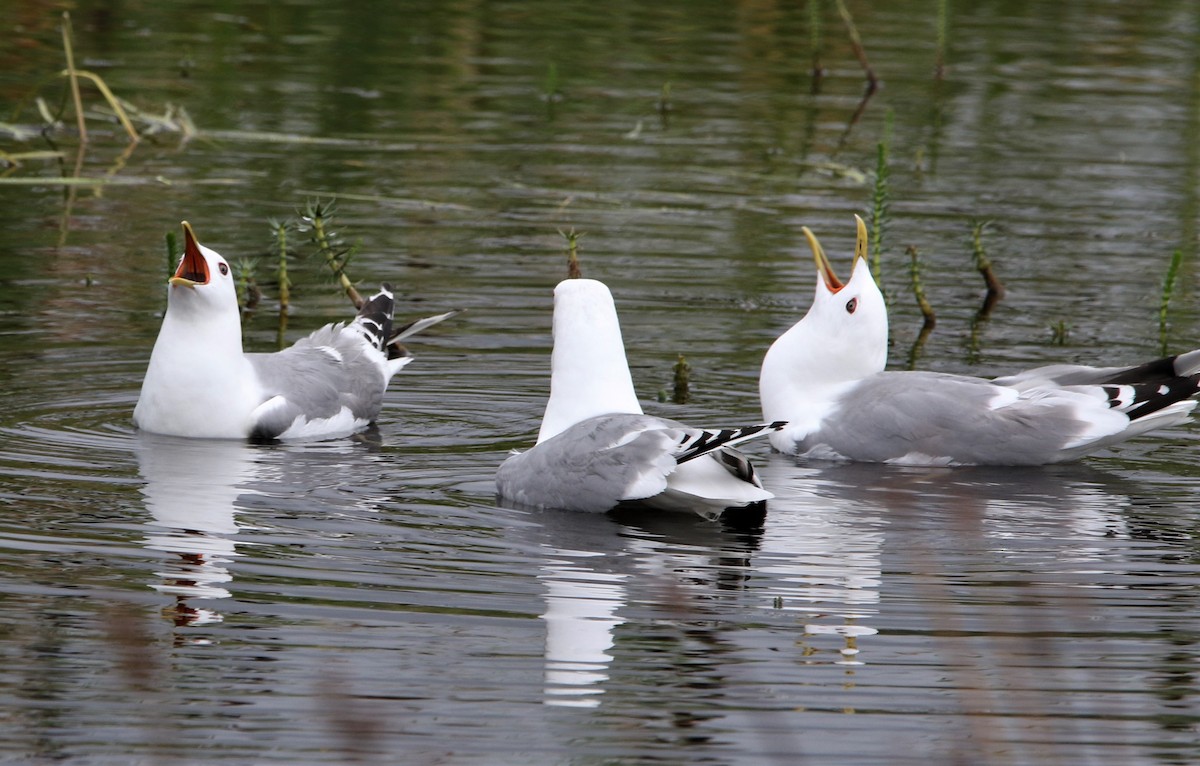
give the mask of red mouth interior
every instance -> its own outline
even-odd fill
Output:
[[[206,261],[202,254],[190,228],[191,227],[184,226],[185,242],[184,254],[174,275],[176,277],[185,279],[198,284],[206,284],[209,280],[209,273]]]

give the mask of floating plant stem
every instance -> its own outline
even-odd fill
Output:
[[[972,241],[973,255],[975,267],[983,277],[987,287],[987,293],[983,304],[979,312],[980,317],[986,319],[993,309],[995,305],[1005,295],[1005,289],[1003,285],[995,274],[990,260],[987,255],[983,242],[983,231],[991,222],[985,221],[974,224],[972,234]]]
[[[1162,353],[1166,355],[1168,347],[1168,323],[1170,302],[1179,270],[1183,257],[1183,252],[1180,248],[1173,252],[1164,280],[1160,299],[1159,318],[1159,334]]]
[[[1062,319],[1060,319],[1050,326],[1052,336],[1050,341],[1054,345],[1063,346],[1067,343],[1070,333],[1071,325]]]
[[[179,252],[175,232],[168,230],[165,235],[167,273],[169,277],[174,274],[179,257]]]
[[[676,404],[685,404],[689,402],[690,398],[690,377],[691,369],[690,365],[682,354],[679,354],[673,372],[673,389],[672,402]]]
[[[243,257],[232,260],[231,265],[237,289],[244,316],[253,313],[261,299],[262,294],[256,278],[258,259],[254,258]]]
[[[921,277],[922,267],[918,248],[914,245],[910,245],[907,249],[910,259],[910,283],[919,308],[924,318],[923,324],[910,350],[908,360],[908,369],[915,369],[916,363],[922,352],[928,337],[936,325],[936,314],[925,293]]]
[[[872,93],[878,88],[878,80],[868,61],[865,50],[852,16],[845,4],[844,0],[835,0],[838,11],[847,28],[852,48],[864,71],[868,82],[867,92]]]
[[[109,104],[121,125],[126,131],[131,141],[135,143],[139,141],[140,137],[120,102],[100,76],[85,70],[77,70],[73,73],[78,77],[84,77],[91,80]]]
[[[578,239],[584,235],[581,233],[577,233],[573,228],[567,232],[558,231],[566,239],[567,245],[567,253],[568,279],[574,279],[582,278],[582,274],[578,258]]]
[[[287,313],[290,303],[290,291],[291,283],[288,276],[287,263],[287,230],[288,226],[286,222],[272,219],[270,224],[275,234],[276,245],[278,254],[277,269],[277,275],[279,286],[279,294],[280,312]]]
[[[870,260],[872,273],[876,282],[884,294],[886,303],[886,293],[883,289],[881,266],[881,256],[885,227],[889,214],[889,158],[893,119],[893,112],[889,109],[886,113],[883,136],[877,147],[877,161],[872,202],[872,233],[873,247]]]
[[[808,0],[807,4],[810,33],[810,46],[812,53],[812,68],[813,84],[812,89],[814,93],[818,91],[824,72],[821,61],[821,38],[822,30],[821,23],[820,0]]]
[[[137,142],[141,139],[121,104],[100,76],[88,71],[76,69],[71,41],[71,26],[69,13],[64,11],[62,31],[67,67],[61,74],[68,78],[76,112],[77,122],[81,143],[87,143],[88,139],[78,78],[84,77],[92,81],[100,91],[107,101],[130,138],[131,142]]]
[[[926,295],[921,277],[923,267],[918,248],[911,244],[907,249],[910,259],[910,281],[915,298],[923,316],[925,325],[931,328],[936,324],[936,313]]]
[[[62,15],[63,20],[62,27],[62,34],[65,56],[67,65],[66,74],[69,80],[71,93],[76,112],[77,126],[81,143],[88,143],[88,138],[77,71],[75,67],[71,34],[72,30],[69,12],[64,11]]]
[[[332,243],[333,237],[328,227],[333,217],[333,203],[324,204],[318,201],[308,203],[302,215],[303,220],[311,229],[313,242],[318,248],[318,253],[333,272],[336,279],[357,309],[362,307],[364,300],[345,272],[345,268],[353,254],[352,248],[335,249]]]
[[[289,313],[291,284],[287,269],[287,236],[288,222],[271,219],[270,224],[274,231],[278,253],[277,270],[277,275],[279,287],[279,313],[276,338],[277,346],[280,350],[286,347],[286,334]]]
[[[945,54],[947,38],[948,18],[948,0],[938,0],[937,7],[936,53],[935,64],[935,79],[940,80],[944,79],[945,61]]]

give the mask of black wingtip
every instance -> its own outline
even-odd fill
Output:
[[[769,424],[760,424],[738,428],[732,428],[717,430],[704,430],[694,440],[681,442],[684,449],[675,455],[676,463],[681,464],[728,446],[732,446],[753,438],[764,436],[771,432],[780,430],[787,425],[787,421],[776,421]]]
[[[1197,396],[1200,392],[1200,374],[1188,376],[1183,376],[1150,382],[1126,383],[1119,386],[1105,385],[1103,389],[1109,398],[1109,406],[1120,409],[1132,420],[1140,419],[1164,409],[1174,404]],[[1127,387],[1133,391],[1133,399],[1130,403],[1121,399],[1121,387]]]
[[[373,345],[381,350],[385,349],[389,339],[392,335],[392,326],[395,302],[391,287],[388,283],[383,283],[380,291],[365,301],[359,310],[355,322],[369,338]]]

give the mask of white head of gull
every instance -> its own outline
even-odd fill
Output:
[[[495,478],[500,500],[519,507],[604,512],[626,502],[663,510],[688,510],[713,518],[727,509],[753,505],[774,496],[763,488],[747,458],[729,447],[781,427],[783,423],[722,430],[699,430],[671,420],[644,414],[634,392],[615,307],[610,291],[602,282],[589,279],[567,279],[555,288],[551,390],[537,443],[529,451],[513,453],[500,467]]]
[[[819,276],[816,295],[808,313],[770,346],[760,371],[760,397],[765,420],[789,420],[788,427],[770,436],[779,451],[812,458],[927,465],[1036,465],[1067,461],[1152,430],[1185,422],[1196,405],[1194,398],[1200,390],[1200,350],[1131,367],[1048,366],[993,380],[941,373],[885,371],[888,329],[885,302],[866,265],[867,234],[860,218],[853,275],[844,286],[837,280],[818,241],[808,229],[803,229],[816,258]]]
[[[396,342],[458,312],[452,312],[420,320],[392,334],[393,296],[387,285],[363,304],[353,322],[325,325],[289,348],[275,353],[244,353],[241,335],[241,315],[230,265],[219,253],[199,243],[189,223],[183,222],[184,252],[173,276],[168,281],[168,307],[151,356],[133,417],[136,427],[149,432],[183,437],[282,440],[334,438],[348,435],[368,426],[380,412],[384,392],[392,376],[412,360]]]

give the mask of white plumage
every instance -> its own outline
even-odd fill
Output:
[[[393,295],[387,286],[365,303],[352,323],[327,325],[278,353],[243,353],[240,314],[231,267],[218,253],[198,243],[190,225],[183,223],[185,250],[175,274],[168,280],[168,306],[150,360],[133,417],[135,425],[146,431],[182,437],[291,440],[333,438],[353,433],[369,425],[380,412],[384,392],[392,376],[413,359],[389,344],[457,313],[451,312],[415,322],[398,335],[392,336]]]
[[[613,298],[604,283],[587,279],[567,279],[555,289],[551,390],[536,445],[528,451],[513,454],[499,468],[496,479],[498,493],[502,501],[525,507],[606,512],[620,503],[635,501],[659,509],[692,510],[710,517],[728,508],[746,506],[773,497],[760,484],[748,459],[728,447],[779,428],[782,424],[715,431],[696,429],[668,419],[645,415],[633,389]]]
[[[937,373],[885,371],[888,336],[886,304],[866,265],[867,233],[860,218],[852,276],[844,285],[835,275],[816,237],[804,229],[817,264],[818,278],[813,304],[805,316],[773,343],[764,358],[760,375],[760,398],[765,420],[789,420],[789,426],[770,437],[779,451],[817,458],[932,465],[989,464],[1044,464],[1070,460],[1149,431],[1187,422],[1200,387],[1200,350],[1132,367],[1090,367],[1078,365],[1052,365],[993,380]]]

